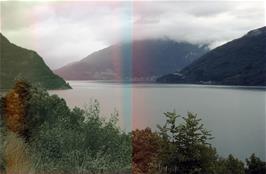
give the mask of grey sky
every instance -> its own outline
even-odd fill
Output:
[[[185,41],[193,43],[205,44],[209,44],[211,48],[241,36],[248,31],[265,25],[265,3],[262,1],[203,1],[196,1],[144,2],[139,1],[129,2],[88,2],[82,1],[78,2],[62,1],[21,2],[13,1],[1,2],[1,32],[12,42],[20,46],[35,50],[43,57],[48,65],[54,69],[71,62],[79,60],[91,53],[114,43],[130,38],[134,39],[157,38],[161,38],[165,37],[179,41]]]

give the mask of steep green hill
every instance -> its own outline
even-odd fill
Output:
[[[157,82],[172,83],[198,83],[226,85],[232,85],[255,86],[266,86],[266,26],[258,29],[250,31],[247,34],[240,38],[227,43],[209,52],[179,72],[173,74],[169,74],[158,79]]]
[[[35,52],[15,45],[9,42],[7,38],[5,38],[0,32],[0,48],[1,52],[0,57],[0,89],[9,89],[13,86],[16,79],[24,79],[34,84],[38,84],[43,87],[47,89],[67,89],[71,87],[61,78],[53,73],[48,67],[40,56]]]

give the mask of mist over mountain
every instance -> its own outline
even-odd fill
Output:
[[[118,80],[141,81],[151,81],[164,74],[170,73],[177,69],[181,69],[192,62],[205,53],[209,49],[205,46],[193,45],[193,44],[177,42],[169,39],[151,39],[149,40],[137,40],[130,42],[112,45],[106,48],[93,53],[86,57],[80,61],[69,64],[56,70],[55,73],[67,80]]]
[[[12,88],[14,84],[16,79],[23,79],[28,81],[33,84],[37,84],[44,88],[49,89],[66,89],[70,87],[64,80],[53,73],[45,63],[41,57],[34,51],[23,48],[9,42],[7,38],[0,33],[0,48],[1,52],[0,57],[0,89],[8,89]]]
[[[227,43],[207,53],[197,60],[180,71],[160,77],[157,81],[165,83],[204,83],[213,84],[230,85],[265,86],[266,84],[266,27],[261,27],[263,28],[256,29],[249,32],[247,34],[240,38]]]

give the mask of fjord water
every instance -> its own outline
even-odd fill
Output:
[[[64,90],[50,91],[51,94],[56,94],[65,99],[70,108],[75,106],[84,107],[89,104],[92,100],[96,99],[100,102],[102,115],[108,118],[113,111],[117,110],[119,114],[119,123],[122,128],[127,131],[131,129],[150,127],[156,129],[156,124],[162,124],[166,121],[162,113],[175,110],[175,111],[183,116],[188,112],[197,113],[202,120],[206,128],[212,131],[214,138],[211,143],[216,147],[219,154],[226,156],[231,153],[244,160],[253,153],[265,160],[266,158],[266,104],[266,92],[265,88],[251,88],[241,87],[219,86],[187,85],[151,84],[130,84],[112,83],[89,81],[68,81],[73,89],[69,90]]]

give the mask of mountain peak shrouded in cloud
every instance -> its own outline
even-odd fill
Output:
[[[8,1],[6,2],[1,2],[1,30],[12,42],[27,48],[35,50],[41,55],[45,57],[45,61],[51,68],[55,69],[71,62],[76,61],[95,51],[125,40],[154,39],[162,38],[166,36],[176,41],[182,41],[194,44],[207,44],[212,48],[239,37],[250,30],[264,25],[264,1],[249,2],[237,1],[232,2],[226,1],[200,1],[150,2],[133,1],[123,2],[118,1],[110,2],[88,2],[84,1],[74,2],[67,1],[27,2]]]
[[[205,47],[182,42],[177,42],[167,39],[149,39],[145,40],[136,40],[132,42],[126,42],[113,45],[91,54],[80,61],[76,62],[55,70],[55,73],[67,80],[111,80],[131,82],[136,81],[154,81],[154,79],[163,74],[172,72],[177,69],[181,69],[195,60],[208,51]]]
[[[250,37],[254,37],[262,35],[266,35],[266,26],[259,28],[248,32],[246,35],[246,36]]]
[[[236,39],[216,48],[202,56],[202,57],[192,63],[176,74],[169,74],[162,77],[157,80],[158,82],[171,83],[189,83],[202,84],[229,85],[252,86],[266,86],[266,49],[265,45],[266,41],[266,27],[262,27],[254,30],[249,31],[245,36]]]

